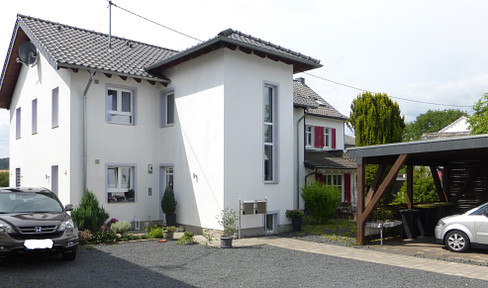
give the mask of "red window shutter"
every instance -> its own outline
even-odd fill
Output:
[[[315,132],[314,130],[315,136],[315,148],[320,148],[324,147],[324,127],[316,126],[315,127]]]
[[[351,202],[351,188],[350,181],[351,183],[351,178],[349,173],[345,173],[347,174],[344,174],[344,202]]]
[[[317,173],[315,175],[315,180],[318,182],[323,183],[323,174]]]
[[[331,148],[333,149],[336,149],[336,129],[334,128],[332,128],[332,141],[331,146],[332,144]]]

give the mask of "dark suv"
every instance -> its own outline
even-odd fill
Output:
[[[73,205],[67,205],[64,208],[56,195],[50,190],[43,188],[2,188],[0,191],[0,255],[9,255],[18,252],[24,253],[39,252],[55,252],[62,253],[64,260],[74,260],[76,257],[76,249],[78,245],[78,231],[67,211],[73,211]]]

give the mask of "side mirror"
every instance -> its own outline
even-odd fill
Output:
[[[69,211],[67,212],[72,211],[73,211],[73,205],[71,204],[67,204],[65,207],[65,211]]]

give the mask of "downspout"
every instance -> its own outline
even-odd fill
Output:
[[[299,209],[299,195],[300,195],[299,191],[300,187],[299,186],[300,173],[299,154],[300,150],[299,143],[300,145],[299,128],[300,122],[305,119],[306,114],[308,109],[304,109],[304,113],[297,121],[297,157],[297,163],[296,182],[296,190],[297,194],[296,198],[297,202],[297,209]],[[306,138],[305,140],[306,132],[304,128],[304,134],[303,132],[304,138],[304,145],[305,145]],[[304,151],[305,151],[305,147],[304,146]],[[305,121],[304,124],[305,126]]]
[[[83,137],[82,135],[83,141],[83,194],[87,189],[87,94],[90,87],[93,81],[93,77],[95,73],[95,71],[93,70],[89,70],[90,77],[85,88],[83,92],[82,100],[83,100],[83,109],[82,113],[83,121]]]

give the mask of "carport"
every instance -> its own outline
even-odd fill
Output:
[[[407,185],[407,208],[412,210],[413,202],[413,167],[418,166],[425,166],[430,167],[439,197],[441,201],[454,203],[459,211],[464,211],[488,201],[488,135],[457,138],[398,143],[360,147],[347,149],[348,156],[357,160],[357,242],[362,244],[365,240],[365,224],[376,207],[380,199],[387,189],[395,180],[400,169],[405,165],[407,169],[406,181]],[[370,164],[378,164],[378,169],[375,177],[366,197],[365,188],[365,167]],[[384,179],[381,178],[387,167],[391,167]],[[438,169],[442,169],[442,177],[439,177]]]

